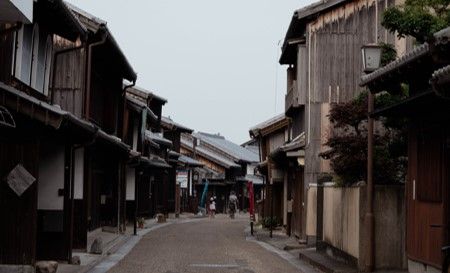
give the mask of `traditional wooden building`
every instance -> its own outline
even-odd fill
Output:
[[[406,205],[407,209],[406,230],[406,248],[409,272],[441,272],[443,260],[441,248],[450,244],[449,235],[449,197],[450,127],[449,113],[450,107],[450,48],[448,42],[450,38],[450,27],[434,34],[434,40],[416,47],[402,57],[370,74],[363,76],[361,84],[369,88],[373,94],[385,91],[397,95],[402,85],[407,85],[409,89],[409,94],[399,102],[383,108],[378,108],[369,114],[373,117],[386,117],[405,119],[408,125],[408,171],[406,183]]]
[[[140,172],[135,173],[135,178],[138,173],[140,176],[140,180],[139,184],[133,183],[132,175],[131,173],[128,187],[128,206],[134,206],[135,202],[134,195],[136,195],[138,205],[136,214],[140,217],[152,217],[157,213],[168,213],[168,187],[167,183],[168,179],[168,173],[172,167],[169,163],[169,150],[173,145],[172,141],[163,137],[161,131],[162,107],[167,103],[166,99],[140,87],[135,86],[127,89],[127,93],[130,99],[134,100],[146,106],[155,116],[155,120],[147,120],[145,130],[143,127],[141,132],[143,141],[141,150],[138,150],[145,159],[143,163],[145,167],[140,169]],[[133,192],[133,184],[136,188]],[[129,219],[133,214],[129,213]]]
[[[257,154],[234,143],[225,139],[223,136],[203,133],[195,133],[191,135],[182,134],[181,142],[182,146],[181,153],[190,156],[203,164],[203,168],[196,168],[193,172],[194,189],[193,198],[198,201],[205,186],[208,180],[208,197],[212,196],[216,196],[217,200],[217,212],[226,212],[230,191],[235,191],[239,198],[240,206],[247,204],[246,180],[244,179],[247,171],[247,165],[258,161]]]
[[[125,93],[127,88],[134,85],[136,78],[136,74],[121,50],[110,31],[106,26],[106,22],[70,4],[70,9],[87,32],[87,40],[78,45],[59,39],[55,40],[55,47],[60,48],[60,53],[56,56],[54,61],[59,73],[53,75],[54,83],[52,98],[54,103],[94,124],[115,140],[111,143],[97,141],[80,148],[78,162],[83,173],[79,173],[80,178],[76,179],[75,190],[78,194],[75,198],[74,243],[74,248],[81,249],[87,249],[87,232],[106,226],[112,227],[118,232],[125,231],[126,191],[126,165],[128,161],[130,147],[122,141],[126,133],[123,126],[126,101]],[[132,83],[124,86],[124,80]]]
[[[124,136],[124,140],[131,148],[133,153],[127,166],[126,179],[127,184],[126,191],[126,205],[127,219],[134,222],[136,228],[136,221],[138,217],[152,217],[155,213],[155,208],[152,197],[152,181],[154,181],[155,174],[168,167],[168,164],[160,157],[161,149],[166,149],[167,141],[163,141],[161,145],[160,137],[150,131],[160,127],[160,117],[153,113],[149,106],[147,99],[142,96],[135,95],[134,88],[130,88],[127,92],[127,107],[125,110],[125,115],[124,130],[128,133]],[[143,92],[144,89],[138,88]],[[169,141],[168,146],[172,145]]]
[[[173,121],[170,117],[162,117],[161,127],[163,136],[171,141],[173,145],[171,148],[172,151],[178,154],[180,153],[181,145],[181,134],[186,133],[191,134],[193,130]],[[180,191],[181,191],[180,187],[177,183],[177,179],[178,161],[174,160],[172,163],[172,168],[168,172],[168,183],[167,187],[168,195],[168,211],[173,213],[179,214],[180,205],[179,201]]]
[[[265,182],[264,193],[261,201],[263,206],[261,213],[263,218],[270,217],[276,220],[278,224],[287,225],[287,214],[288,208],[287,197],[288,191],[287,184],[287,180],[285,176],[284,162],[276,162],[270,155],[286,143],[289,139],[290,120],[283,113],[270,119],[251,128],[249,132],[251,137],[259,142],[260,152],[260,163],[258,166],[259,173],[265,176]]]
[[[198,147],[204,147],[235,162],[240,167],[229,171],[227,176],[227,180],[231,185],[231,190],[235,191],[240,203],[240,209],[245,211],[248,207],[247,181],[256,177],[249,177],[248,174],[249,169],[251,169],[251,165],[257,163],[259,159],[258,155],[252,151],[230,141],[225,138],[225,137],[218,135],[199,132],[192,135],[199,143]],[[226,197],[228,198],[229,193]]]
[[[330,1],[320,1],[295,11],[293,15],[283,43],[281,56],[279,61],[280,65],[287,65],[287,90],[285,98],[285,114],[292,119],[291,139],[295,139],[304,133],[304,167],[293,172],[290,176],[303,176],[302,180],[303,190],[297,189],[298,194],[303,194],[302,201],[307,205],[307,190],[310,184],[316,184],[320,175],[332,172],[329,162],[319,157],[320,153],[327,149],[325,145],[329,135],[333,134],[328,116],[331,105],[348,101],[359,95],[363,88],[358,85],[362,69],[361,47],[366,44],[383,42],[394,45],[400,56],[411,47],[411,43],[398,39],[381,26],[381,15],[387,7],[394,5],[398,1],[380,0],[332,0]],[[302,221],[292,225],[298,226],[296,233],[303,239],[309,239],[312,244],[315,240],[315,233],[307,234],[306,229],[306,216],[304,212],[300,217]]]
[[[86,235],[88,230],[103,225],[123,226],[124,203],[121,203],[124,185],[123,172],[125,163],[128,159],[129,147],[120,140],[123,108],[122,83],[124,78],[135,82],[135,75],[111,37],[102,51],[93,52],[98,38],[92,29],[88,29],[80,20],[79,14],[75,13],[62,1],[31,0],[32,20],[0,24],[1,34],[0,47],[1,85],[2,99],[0,107],[6,118],[1,127],[1,175],[10,179],[3,180],[0,187],[1,217],[7,219],[0,236],[0,264],[33,265],[37,259],[71,260],[73,248],[86,248]],[[103,54],[118,55],[117,61],[106,62]],[[0,11],[1,22],[10,15],[11,9]],[[98,79],[99,74],[109,78],[108,82]],[[103,29],[101,35],[109,33]],[[94,156],[100,156],[93,162]]]
[[[197,205],[193,203],[192,199],[194,187],[194,173],[198,168],[202,168],[204,166],[201,162],[190,157],[186,155],[180,154],[177,160],[176,178],[177,188],[180,189],[176,191],[176,198],[178,197],[178,201],[176,200],[176,204],[179,203],[176,207],[176,213],[190,212],[193,213],[197,212]],[[197,176],[198,179],[198,173]]]

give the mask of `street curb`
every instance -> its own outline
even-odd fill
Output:
[[[176,221],[159,224],[139,231],[137,235],[129,235],[124,238],[115,246],[111,250],[109,255],[106,255],[89,265],[85,268],[76,273],[105,273],[113,267],[129,253],[134,247],[142,238],[144,236],[150,232],[167,226],[176,223]]]
[[[96,261],[89,265],[85,268],[76,273],[105,273],[113,267],[127,255],[140,241],[144,236],[153,231],[174,224],[181,224],[195,222],[202,220],[204,218],[187,218],[185,219],[179,219],[170,221],[165,223],[157,224],[143,230],[139,230],[136,236],[130,235],[123,239],[115,246],[111,250],[111,254],[105,256]]]
[[[313,267],[309,264],[304,261],[301,260],[297,257],[286,251],[278,249],[270,244],[266,243],[267,242],[260,241],[255,237],[250,235],[250,227],[247,227],[244,232],[246,233],[246,239],[247,241],[255,243],[259,245],[270,252],[271,252],[277,255],[288,262],[297,269],[301,271],[303,273],[319,273],[320,271]]]

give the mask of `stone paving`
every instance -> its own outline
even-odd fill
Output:
[[[279,272],[292,273],[296,272],[309,273],[301,270],[275,249],[260,244],[256,241],[248,237],[244,231],[248,225],[248,215],[239,215],[234,221],[223,215],[218,215],[212,219],[207,218],[182,220],[178,222],[150,232],[143,237],[126,256],[107,272],[114,273],[122,272],[153,273],[229,272],[236,273],[268,273]]]

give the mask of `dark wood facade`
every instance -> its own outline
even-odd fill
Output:
[[[449,76],[448,69],[450,62],[448,41],[450,29],[446,29],[434,35],[436,40],[430,43],[418,46],[400,59],[372,73],[362,77],[362,85],[367,85],[374,94],[383,90],[394,93],[398,91],[401,84],[408,84],[410,93],[401,101],[385,108],[377,109],[371,114],[375,116],[385,116],[407,120],[408,154],[408,170],[406,182],[406,204],[407,210],[406,223],[406,250],[408,259],[413,262],[441,269],[443,260],[441,248],[450,244],[450,216],[450,190],[450,148],[449,144],[450,136],[450,120],[447,114],[450,108],[449,98],[445,95],[449,89]]]
[[[5,23],[0,24],[0,75],[2,98],[0,105],[10,111],[16,123],[16,128],[0,126],[0,174],[4,177],[19,163],[37,180],[20,196],[15,195],[3,179],[0,184],[0,215],[6,224],[2,225],[0,239],[0,264],[33,265],[37,259],[71,260],[73,248],[87,249],[87,231],[105,225],[113,225],[123,232],[125,223],[125,165],[128,160],[129,147],[121,141],[124,105],[122,82],[125,78],[133,82],[136,78],[134,72],[122,62],[105,62],[105,54],[118,54],[117,45],[109,41],[95,51],[89,46],[99,41],[95,33],[88,33],[63,1],[38,0],[33,2],[35,23],[22,26]],[[18,70],[17,44],[22,28],[33,29],[32,41],[37,43],[36,37],[44,37],[43,41],[39,41],[39,46],[47,41],[45,65],[42,61],[35,65],[31,60],[30,80],[22,75],[25,66]],[[58,178],[49,178],[39,171],[43,165],[54,164],[59,168]],[[80,163],[84,170],[80,177],[75,178],[75,150],[85,149]],[[57,208],[41,206],[47,190],[50,198],[58,199]],[[82,181],[83,190],[80,197],[74,196],[75,182],[78,178]],[[52,157],[53,147],[59,147],[57,162]],[[47,71],[46,75],[35,80],[34,72]],[[34,59],[38,60],[45,54],[39,50]],[[21,54],[22,61],[27,61],[26,56]],[[39,66],[46,66],[43,71]]]
[[[5,223],[1,225],[0,232],[0,264],[32,264],[36,261],[37,207],[37,185],[38,181],[34,183],[19,197],[11,190],[6,182],[2,179],[0,185],[0,214]],[[24,124],[18,123],[17,127],[20,131],[12,129],[0,129],[0,173],[1,177],[5,177],[17,164],[21,164],[35,177],[39,177],[38,169],[39,153],[39,140],[33,135],[26,133],[29,129],[35,130],[40,127],[32,124]]]

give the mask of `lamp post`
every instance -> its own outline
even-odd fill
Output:
[[[371,272],[374,270],[375,260],[375,244],[374,227],[375,221],[373,203],[374,190],[373,179],[373,135],[374,131],[373,126],[374,122],[370,115],[374,108],[374,95],[369,91],[368,98],[368,141],[367,164],[367,200],[366,198],[367,210],[365,216],[365,221],[367,225],[368,253],[365,266],[365,272]],[[370,44],[362,47],[362,51],[363,69],[365,73],[371,73],[380,67],[381,61],[381,47],[374,44]]]

